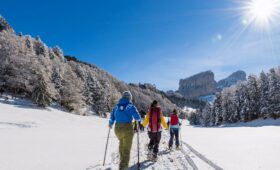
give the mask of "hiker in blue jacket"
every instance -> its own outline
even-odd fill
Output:
[[[132,100],[132,95],[129,91],[125,91],[122,97],[119,101],[119,102],[114,108],[111,114],[111,116],[109,122],[109,126],[111,129],[113,125],[116,121],[115,128],[115,133],[119,141],[120,162],[119,169],[122,170],[127,170],[128,168],[129,161],[130,157],[130,152],[132,144],[133,136],[134,132],[132,124],[133,117],[136,121],[141,121],[141,117],[139,115],[137,108],[133,105]]]

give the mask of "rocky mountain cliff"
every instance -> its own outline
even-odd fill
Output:
[[[200,96],[204,96],[212,94],[215,94],[217,84],[214,78],[214,73],[211,71],[208,71],[204,72],[197,74],[185,79],[181,79],[179,83],[179,88],[178,92],[187,98],[196,98]]]
[[[63,51],[57,46],[50,49],[39,37],[33,38],[28,35],[16,35],[15,32],[5,19],[0,16],[0,86],[1,92],[9,92],[21,97],[35,98],[35,101],[48,98],[53,102],[57,102],[70,111],[74,111],[75,113],[84,114],[89,110],[99,114],[111,111],[113,107],[121,96],[121,93],[126,90],[130,90],[133,95],[133,100],[139,110],[146,111],[152,100],[157,99],[163,108],[163,112],[167,113],[177,107],[152,85],[147,84],[143,85],[139,84],[127,84],[118,80],[103,70],[92,64],[89,64],[78,60],[74,57],[68,56],[64,56]]]
[[[214,73],[211,71],[205,71],[207,72],[202,72],[185,79],[180,80],[179,84],[179,88],[178,92],[186,98],[200,98],[204,96],[209,96],[213,95],[218,91],[220,91],[227,87],[229,87],[236,84],[240,81],[245,81],[246,79],[246,73],[243,71],[239,71],[235,72],[228,77],[224,79],[221,80],[217,83],[214,78]]]
[[[246,79],[246,73],[243,71],[237,71],[233,73],[228,77],[219,81],[218,82],[217,87],[219,91],[220,91],[225,88],[228,87],[229,87],[236,84],[240,81],[245,81]]]

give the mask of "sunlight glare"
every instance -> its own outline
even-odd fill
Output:
[[[279,16],[279,12],[280,8],[279,3],[280,0],[250,0],[246,5],[245,11],[246,15],[245,14],[246,20],[248,20],[255,23],[260,26],[269,26],[270,23],[274,21],[277,16]]]

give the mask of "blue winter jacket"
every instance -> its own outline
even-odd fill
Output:
[[[116,120],[116,123],[131,123],[133,119],[133,118],[137,121],[141,121],[141,117],[140,117],[137,109],[130,101],[125,98],[121,98],[119,102],[114,108],[111,114],[111,116],[108,124],[112,126]]]

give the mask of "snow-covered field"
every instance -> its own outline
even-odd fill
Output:
[[[0,169],[3,170],[84,170],[90,166],[99,162],[103,157],[107,134],[108,130],[107,125],[107,120],[96,117],[85,117],[67,113],[54,109],[43,110],[27,107],[20,105],[12,105],[0,103]],[[109,153],[112,153],[117,145],[117,141],[113,133],[110,140]],[[110,160],[110,154],[108,154],[108,160]]]
[[[226,127],[208,128],[200,128],[187,125],[183,126],[183,132],[182,136],[183,140],[211,160],[219,165],[224,169],[239,170],[280,170],[280,120],[270,120],[259,120],[248,123],[240,123]]]
[[[0,99],[0,170],[88,170],[99,169],[102,163],[108,130],[107,124],[107,120],[93,116],[87,117],[70,114],[53,108],[49,108],[44,110],[33,107],[30,103],[18,104],[5,104]],[[146,160],[146,145],[148,141],[146,133],[140,133],[140,153],[141,169],[218,169],[220,168],[232,170],[240,169],[249,170],[255,170],[259,169],[268,170],[276,170],[280,169],[280,120],[264,120],[246,124],[237,124],[230,127],[208,128],[202,128],[189,126],[187,121],[184,122],[182,136],[184,143],[181,151],[167,151],[168,132],[164,131],[161,143],[158,163],[153,163]],[[106,167],[117,168],[118,158],[118,142],[112,130],[110,137],[106,163]],[[136,135],[135,135],[130,164],[131,169],[136,169],[137,158]]]

